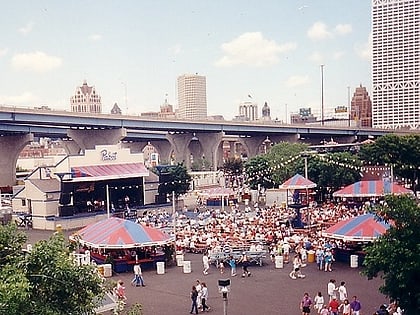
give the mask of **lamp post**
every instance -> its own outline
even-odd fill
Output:
[[[218,282],[219,291],[222,295],[223,301],[223,315],[227,315],[228,296],[228,292],[230,292],[230,279],[219,279]]]
[[[319,67],[321,67],[321,124],[323,127],[324,123],[324,70],[324,66],[323,64]]]

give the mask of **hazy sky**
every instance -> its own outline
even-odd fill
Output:
[[[223,114],[226,120],[238,115],[238,105],[243,100],[249,100],[248,95],[259,104],[259,115],[264,102],[268,102],[273,118],[285,119],[286,113],[297,112],[300,107],[311,107],[316,114],[321,109],[321,64],[324,64],[324,106],[326,111],[340,105],[348,105],[348,86],[352,95],[356,86],[361,84],[371,90],[370,36],[371,0],[271,0],[257,1],[237,0],[172,0],[58,1],[54,0],[10,1],[1,0],[0,83],[0,104],[32,107],[46,105],[54,109],[70,109],[70,98],[85,79],[102,96],[103,112],[109,112],[116,101],[124,113],[136,114],[148,111],[158,111],[165,98],[177,108],[176,77],[186,73],[197,73],[207,77],[208,115]]]

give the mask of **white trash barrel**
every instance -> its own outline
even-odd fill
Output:
[[[282,269],[283,267],[283,256],[279,255],[281,256],[275,256],[275,268],[278,269]]]
[[[159,274],[160,275],[165,273],[165,263],[163,262],[157,262],[156,264],[157,270],[157,274]]]
[[[351,255],[350,258],[350,267],[353,268],[358,268],[358,256],[356,255]]]
[[[104,264],[102,265],[103,267],[104,277],[112,277],[112,264]]]
[[[191,261],[184,261],[183,264],[183,273],[191,273]]]
[[[178,267],[182,267],[183,265],[184,259],[184,255],[182,254],[178,254],[177,256],[176,254],[176,259],[177,265]]]

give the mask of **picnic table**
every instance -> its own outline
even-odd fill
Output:
[[[217,266],[222,262],[227,262],[231,255],[240,265],[241,256],[242,257],[245,252],[246,256],[247,254],[248,260],[251,264],[255,264],[261,266],[263,266],[263,261],[266,256],[267,252],[265,250],[261,251],[249,251],[233,250],[229,252],[221,252],[211,253],[209,256],[209,261],[211,264],[215,264]]]

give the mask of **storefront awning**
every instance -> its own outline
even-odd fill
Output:
[[[149,172],[143,163],[127,163],[123,164],[110,164],[106,165],[84,166],[71,167],[71,174],[73,181],[83,181],[119,179],[129,178],[144,177],[149,175]]]

